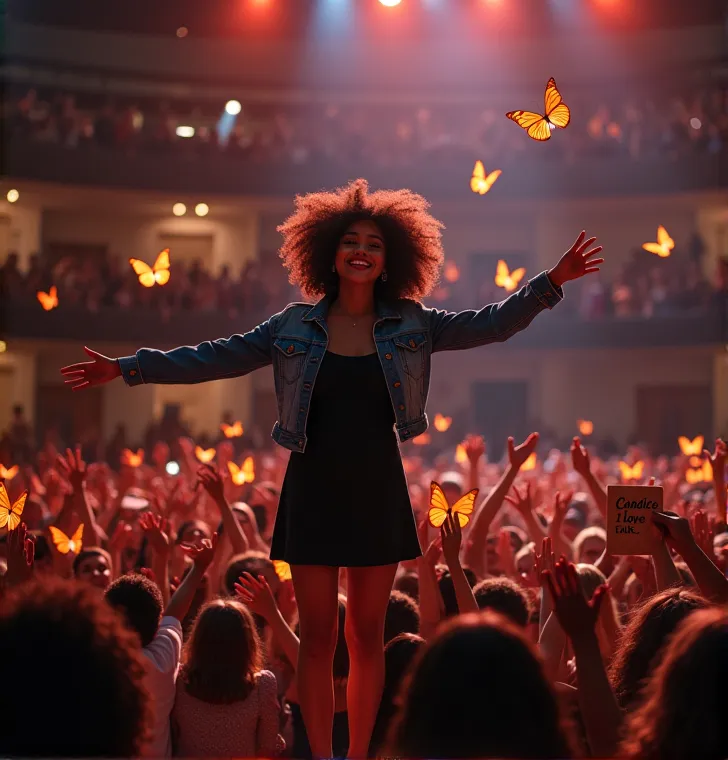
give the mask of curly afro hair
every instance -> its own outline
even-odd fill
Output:
[[[428,212],[429,204],[422,196],[406,189],[369,192],[367,180],[358,179],[332,192],[319,192],[296,197],[294,213],[277,228],[284,238],[280,253],[292,284],[297,285],[307,297],[316,298],[335,294],[338,288],[338,274],[331,271],[339,241],[350,225],[360,220],[370,220],[377,224],[385,240],[387,281],[378,280],[376,286],[377,297],[387,301],[405,298],[420,300],[429,294],[437,283],[444,258],[441,240],[441,229],[445,226]]]

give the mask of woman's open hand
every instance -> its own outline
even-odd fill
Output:
[[[557,265],[548,272],[549,279],[555,287],[561,287],[565,282],[581,278],[587,274],[599,271],[599,266],[604,262],[604,258],[593,258],[602,251],[602,246],[591,247],[596,241],[595,237],[585,239],[587,234],[583,230],[573,245],[561,258]]]
[[[78,390],[88,387],[98,386],[106,383],[122,375],[118,360],[107,357],[84,346],[84,351],[91,357],[92,361],[73,364],[62,368],[61,373],[66,377],[65,384],[70,384],[72,390]]]

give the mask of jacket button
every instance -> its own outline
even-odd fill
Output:
[[[392,359],[392,355],[391,353],[388,353],[384,355],[387,360],[391,360]]]
[[[289,345],[287,349],[287,353],[291,354],[294,350],[294,346],[293,345]]]
[[[397,381],[393,384],[395,388],[399,388],[401,386],[401,382],[399,381]]]
[[[399,408],[402,412],[403,411],[405,410],[405,406],[404,405],[400,405]]]
[[[304,444],[304,442],[303,440],[299,440],[298,444],[300,448],[303,448]]]
[[[415,348],[416,346],[415,340],[411,339],[409,340],[409,344],[411,348]]]
[[[136,370],[132,369],[131,371],[130,369],[129,375],[133,377],[134,376],[137,374]]]

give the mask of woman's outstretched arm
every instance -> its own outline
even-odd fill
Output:
[[[564,283],[598,271],[603,258],[595,258],[602,250],[601,246],[591,247],[597,238],[587,238],[583,230],[576,241],[553,268],[536,276],[523,287],[500,303],[488,305],[479,310],[467,310],[458,313],[426,308],[432,341],[432,351],[459,350],[506,340],[518,332],[526,328],[541,311],[552,308],[564,297],[561,288]]]

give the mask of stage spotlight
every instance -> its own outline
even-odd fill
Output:
[[[237,115],[242,111],[242,107],[239,101],[235,100],[231,100],[226,103],[225,108],[226,113],[233,116]]]
[[[176,136],[184,138],[190,138],[194,137],[195,133],[195,128],[191,126],[185,125],[181,125],[176,128]]]
[[[690,125],[693,129],[697,130],[701,129],[702,125],[702,124],[701,120],[695,117],[694,117],[690,119]]]
[[[179,474],[180,470],[180,466],[178,462],[172,460],[166,463],[165,469],[167,474],[171,476],[175,476]]]
[[[195,208],[195,212],[197,216],[202,217],[206,216],[209,212],[209,206],[204,203],[198,203]]]
[[[400,4],[401,0],[379,0],[380,4],[381,4],[386,7],[392,7],[396,6]]]
[[[8,191],[6,197],[8,202],[13,203],[17,202],[19,198],[19,191],[13,188]]]
[[[187,210],[184,203],[178,202],[173,205],[172,211],[174,215],[179,217],[185,215]]]

